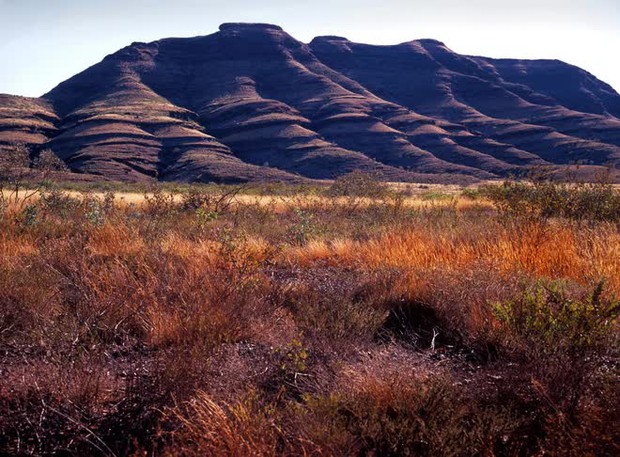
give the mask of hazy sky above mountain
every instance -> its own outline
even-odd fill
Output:
[[[62,81],[98,62],[105,56],[135,41],[153,41],[160,38],[214,34],[222,22],[266,22],[280,25],[297,39],[306,42],[319,35],[341,35],[353,41],[377,44],[394,44],[419,38],[436,38],[458,53],[496,57],[531,58],[556,58],[582,67],[620,91],[620,0],[383,0],[318,0],[303,2],[286,0],[0,0],[0,92],[38,97]]]

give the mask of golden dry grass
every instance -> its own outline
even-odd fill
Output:
[[[594,229],[586,229],[582,227],[556,224],[543,228],[536,225],[507,226],[487,221],[483,226],[467,225],[443,231],[436,231],[413,227],[398,233],[388,233],[378,238],[360,242],[349,239],[323,240],[311,242],[305,246],[292,249],[285,254],[288,261],[308,266],[315,262],[325,262],[336,265],[350,264],[369,269],[388,267],[416,270],[440,269],[446,271],[466,270],[481,265],[507,276],[517,273],[550,278],[566,278],[585,284],[604,278],[615,293],[620,293],[620,236],[614,225],[602,225]]]
[[[402,189],[403,185],[393,184],[395,188],[408,192],[400,198],[399,204],[409,208],[420,208],[455,207],[459,209],[467,209],[471,207],[481,207],[492,208],[491,202],[485,200],[475,201],[460,195],[463,188],[458,186],[440,185],[424,185],[424,189],[408,188]],[[342,206],[350,205],[353,199],[345,197],[331,197],[319,195],[302,194],[298,195],[250,194],[238,193],[232,198],[235,204],[267,206],[275,211],[284,212],[294,207],[300,208],[329,205]],[[142,205],[146,199],[153,196],[153,192],[132,192],[123,191],[114,193],[115,201],[118,205]],[[355,206],[366,207],[383,203],[383,199],[359,197],[355,199]],[[75,198],[81,198],[83,191],[65,191],[68,196]],[[106,193],[99,191],[88,192],[93,198],[103,198]],[[173,197],[175,202],[181,202],[183,194],[174,192]],[[11,191],[4,189],[3,194],[7,197],[11,196]],[[21,192],[30,193],[33,189],[26,189]]]

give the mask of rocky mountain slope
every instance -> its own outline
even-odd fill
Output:
[[[162,180],[236,182],[258,180],[328,179],[356,169],[378,173],[386,179],[427,182],[468,182],[519,173],[538,165],[560,166],[579,162],[592,169],[620,161],[620,94],[585,71],[558,61],[524,61],[458,55],[436,40],[418,40],[391,46],[377,46],[354,43],[338,36],[317,37],[309,44],[300,43],[277,26],[262,24],[223,24],[219,32],[203,37],[165,39],[151,43],[135,43],[105,58],[102,62],[67,80],[39,99],[0,95],[0,152],[18,142],[29,145],[34,153],[49,147],[75,172],[124,181]]]

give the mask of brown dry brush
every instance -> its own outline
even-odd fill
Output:
[[[505,210],[537,200],[503,188],[496,213],[481,205],[408,207],[377,183],[371,202],[360,203],[356,182],[367,182],[356,175],[337,182],[332,190],[345,198],[325,202],[300,195],[284,200],[240,202],[240,188],[195,188],[180,197],[158,190],[139,204],[124,204],[111,194],[71,196],[55,188],[25,205],[7,205],[0,221],[0,453],[15,455],[496,455],[615,455],[618,450],[618,313],[620,238],[615,224],[599,210],[587,221],[572,222],[569,213]],[[562,199],[564,189],[544,191]]]

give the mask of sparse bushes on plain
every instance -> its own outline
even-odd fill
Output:
[[[617,416],[618,300],[620,293],[620,236],[611,211],[615,191],[581,190],[578,196],[555,189],[510,184],[469,200],[398,200],[381,197],[317,197],[316,191],[291,197],[280,187],[276,198],[242,194],[238,187],[197,188],[180,195],[162,189],[130,203],[111,193],[75,194],[49,186],[25,205],[8,201],[0,232],[0,453],[23,455],[449,455],[617,455],[619,438],[613,422]],[[581,219],[571,216],[559,201],[584,202],[591,198],[600,203]],[[499,208],[495,211],[483,198],[492,198]]]

